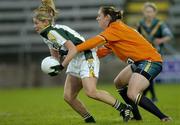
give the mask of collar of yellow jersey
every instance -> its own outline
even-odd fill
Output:
[[[40,34],[44,32],[45,30],[51,26],[52,25],[48,25],[42,29],[40,33]]]

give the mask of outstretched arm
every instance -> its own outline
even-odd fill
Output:
[[[91,49],[95,48],[95,47],[103,45],[106,41],[105,42],[104,38],[99,35],[97,36],[96,36],[87,40],[83,43],[77,46],[77,51],[80,52]]]
[[[103,47],[98,48],[97,52],[97,56],[100,58],[102,58],[112,53],[112,50],[111,49],[106,47],[107,46],[103,46]]]
[[[62,66],[66,67],[69,63],[75,56],[78,52],[80,52],[91,49],[97,47],[97,46],[105,43],[104,39],[99,36],[95,36],[97,37],[94,37],[77,46],[78,47],[74,46],[74,45],[71,41],[67,41],[65,44],[66,48],[68,49],[68,53],[66,57],[62,63]]]

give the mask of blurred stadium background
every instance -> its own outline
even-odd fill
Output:
[[[0,0],[0,88],[19,87],[27,87],[48,86],[59,85],[64,82],[65,74],[63,73],[56,77],[50,77],[42,73],[40,69],[40,65],[41,61],[44,57],[49,56],[49,51],[47,47],[39,36],[33,29],[32,16],[33,9],[35,9],[40,4],[40,0]],[[141,9],[143,4],[147,0],[54,0],[57,8],[60,10],[60,15],[57,20],[57,23],[63,24],[67,25],[76,30],[80,33],[86,38],[88,38],[95,35],[101,31],[95,19],[97,15],[98,8],[102,5],[113,5],[119,8],[124,9],[124,20],[129,26],[135,27],[135,26],[141,17]],[[164,20],[169,26],[173,32],[174,36],[174,40],[167,44],[166,43],[167,55],[164,57],[165,61],[163,71],[156,81],[163,83],[180,83],[180,54],[179,56],[180,48],[180,0],[151,0],[157,4],[159,11],[158,15],[160,19]],[[125,64],[118,62],[120,61],[113,56],[103,59],[101,65],[100,81],[108,82],[112,82],[114,77],[117,73]]]

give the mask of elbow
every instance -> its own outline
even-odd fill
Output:
[[[76,46],[74,46],[72,52],[72,53],[77,54],[78,52],[78,48],[77,50]]]
[[[167,36],[165,41],[168,42],[172,41],[173,39],[173,37],[171,36]]]
[[[74,47],[73,47],[69,50],[68,55],[70,55],[72,58],[75,57],[76,54],[78,54],[78,51],[75,45]]]

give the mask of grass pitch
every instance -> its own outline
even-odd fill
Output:
[[[71,109],[63,100],[63,87],[55,87],[53,88],[43,88],[21,89],[14,89],[6,90],[0,89],[0,125],[87,125],[78,114]],[[156,85],[155,87],[156,91],[159,101],[156,103],[161,110],[173,118],[173,121],[168,123],[163,123],[157,118],[148,112],[140,108],[141,113],[143,117],[143,121],[131,121],[127,123],[123,123],[122,119],[119,115],[117,111],[111,107],[101,102],[98,102],[89,98],[84,95],[83,90],[80,94],[79,97],[84,103],[88,109],[95,118],[97,123],[94,125],[118,125],[122,124],[139,125],[162,125],[166,124],[171,125],[180,125],[180,85],[174,84],[172,85],[168,84],[163,85]],[[121,101],[122,100],[119,96],[115,90],[114,86],[110,84],[106,85],[99,84],[98,88],[107,90],[109,92]]]

